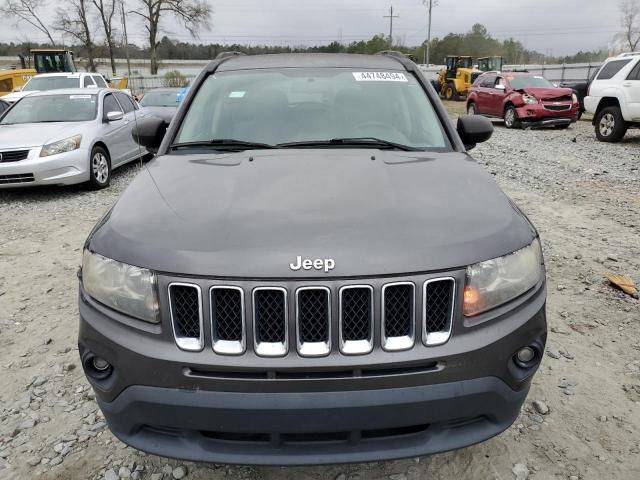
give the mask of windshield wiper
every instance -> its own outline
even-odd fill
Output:
[[[171,149],[192,148],[203,148],[224,149],[235,150],[239,151],[253,149],[271,149],[276,148],[272,145],[262,143],[245,141],[233,139],[213,139],[208,141],[197,141],[178,143],[171,145]]]
[[[328,140],[324,140],[292,142],[277,144],[276,147],[283,148],[289,148],[323,146],[374,146],[380,148],[393,149],[405,151],[423,151],[423,149],[402,144],[374,137],[356,137],[352,138],[336,138]]]

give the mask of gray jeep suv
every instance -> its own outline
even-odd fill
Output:
[[[133,134],[144,147],[158,150],[157,157],[142,170],[91,233],[85,245],[79,292],[79,349],[84,369],[112,432],[125,443],[156,455],[217,463],[290,465],[371,461],[423,455],[467,446],[490,438],[510,426],[518,414],[542,357],[546,338],[544,265],[537,230],[466,151],[492,135],[492,124],[482,117],[463,117],[455,129],[432,88],[414,63],[389,51],[379,55],[222,55],[198,76],[169,128],[158,119],[146,118]]]

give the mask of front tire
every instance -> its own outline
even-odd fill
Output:
[[[596,117],[595,126],[595,132],[598,140],[602,142],[615,143],[620,142],[625,135],[628,129],[628,125],[623,118],[620,108],[616,106],[610,106],[602,109]]]
[[[467,106],[467,114],[471,116],[476,115],[476,107],[474,102],[469,102]]]
[[[108,152],[102,147],[96,146],[92,150],[90,158],[90,174],[89,185],[91,188],[96,190],[105,188],[109,186],[111,178],[111,164]]]
[[[505,109],[504,118],[504,124],[507,129],[511,129],[520,128],[520,122],[517,115],[517,112],[514,106],[509,106]]]

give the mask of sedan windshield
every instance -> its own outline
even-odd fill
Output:
[[[57,89],[74,88],[79,88],[79,79],[76,77],[57,77],[34,77],[23,87],[22,91],[45,91]]]
[[[554,88],[553,84],[543,77],[539,76],[517,76],[509,79],[513,89],[516,90],[527,88]]]
[[[57,122],[72,122],[87,121],[95,119],[97,114],[97,96],[89,94],[63,95],[29,96],[24,98],[15,104],[0,121],[0,125],[14,124]]]
[[[180,89],[176,89],[171,91],[151,91],[145,94],[141,101],[141,105],[147,107],[178,107],[178,94],[180,91]]]
[[[302,148],[347,148],[357,146],[361,148],[393,148],[393,143],[406,150],[450,150],[451,148],[434,108],[422,86],[411,73],[396,71],[368,71],[341,68],[325,69],[287,68],[222,72],[209,76],[203,83],[192,102],[173,145],[181,144],[188,148],[198,143],[215,149],[221,146],[221,139],[292,148],[298,142]]]

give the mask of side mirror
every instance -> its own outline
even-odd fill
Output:
[[[153,153],[157,152],[166,132],[168,124],[160,118],[150,116],[137,121],[137,126],[134,127],[132,131],[132,135],[135,141],[141,146],[146,148],[149,152]]]
[[[500,90],[504,91],[505,89],[506,91],[506,86],[503,84],[496,84],[494,88]]]
[[[22,91],[22,87],[17,87],[13,89],[13,92],[20,92]]]
[[[458,133],[467,150],[473,149],[478,143],[482,143],[490,139],[494,131],[492,122],[488,119],[484,117],[476,115],[466,116],[458,118],[457,129]]]
[[[106,121],[108,122],[112,122],[122,120],[124,117],[124,113],[120,111],[111,111],[106,114]]]

